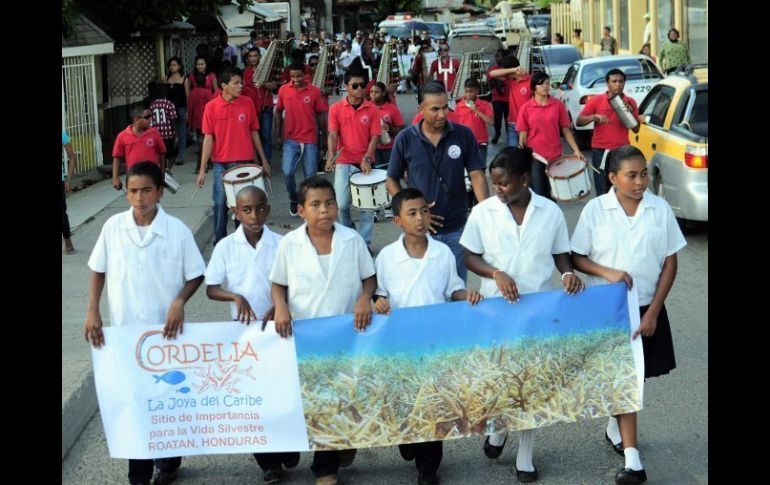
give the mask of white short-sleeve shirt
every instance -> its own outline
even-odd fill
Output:
[[[428,236],[428,247],[424,256],[416,261],[410,257],[404,246],[404,233],[398,240],[383,248],[376,259],[375,266],[378,284],[376,294],[387,297],[392,308],[399,308],[437,304],[450,300],[453,292],[465,288],[464,284],[457,274],[456,261],[453,254],[447,245]]]
[[[519,229],[508,207],[496,197],[490,197],[474,207],[469,217],[459,243],[473,253],[480,254],[486,262],[508,274],[515,282],[520,294],[552,290],[551,279],[555,266],[553,258],[554,254],[569,253],[570,247],[566,221],[562,211],[555,203],[534,193],[530,188],[531,199]],[[485,297],[501,296],[494,279],[481,277],[480,293]]]
[[[244,296],[259,320],[261,319],[272,305],[271,292],[271,286],[269,275],[276,257],[279,242],[283,237],[269,230],[267,225],[263,226],[263,233],[255,248],[250,245],[243,230],[243,226],[239,225],[235,232],[224,238],[215,247],[211,258],[205,272],[205,285],[222,285],[229,291]],[[237,306],[230,302],[232,319],[237,319]]]
[[[614,187],[608,193],[592,200],[584,207],[572,236],[571,243],[573,252],[586,256],[600,265],[625,271],[631,275],[638,292],[639,304],[644,307],[652,302],[665,258],[676,253],[686,245],[686,241],[677,223],[671,207],[666,201],[651,193],[645,192],[632,222],[626,215],[617,198]],[[588,276],[587,284],[592,285],[608,283],[605,279],[595,276]]]
[[[105,223],[88,261],[89,269],[99,273],[106,273],[111,326],[132,325],[163,324],[170,305],[187,282],[204,274],[205,264],[190,229],[180,220],[165,213],[158,204],[158,211],[148,230],[146,237],[142,238],[133,216],[133,209],[112,216]]]
[[[277,256],[270,275],[270,280],[274,283],[288,287],[288,306],[294,320],[314,318],[352,313],[356,302],[362,291],[362,280],[375,275],[374,264],[363,239],[357,232],[335,222],[328,276],[324,276],[318,254],[307,233],[307,223],[285,235],[279,244]]]

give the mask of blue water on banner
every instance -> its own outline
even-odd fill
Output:
[[[585,333],[597,330],[628,330],[630,325],[625,282],[591,287],[576,295],[568,295],[563,290],[522,295],[517,303],[511,304],[502,298],[485,299],[475,307],[464,301],[394,310],[391,315],[372,314],[372,323],[363,333],[355,332],[352,314],[294,322],[294,332],[298,361],[304,357],[358,354],[382,354],[405,353],[416,355],[432,354],[436,352],[475,347],[487,347],[504,340],[515,340],[528,337],[543,337]]]

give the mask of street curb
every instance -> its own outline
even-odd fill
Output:
[[[98,405],[92,368],[89,368],[68,398],[62,405],[62,462],[67,454],[98,410]],[[200,251],[213,236],[213,217],[209,208],[204,218],[193,231],[194,238]]]

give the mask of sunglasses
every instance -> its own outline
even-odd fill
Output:
[[[367,83],[351,83],[350,86],[353,89],[361,89],[365,88],[366,84]]]

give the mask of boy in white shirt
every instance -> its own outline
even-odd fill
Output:
[[[473,208],[459,243],[465,247],[465,262],[469,270],[481,276],[481,293],[485,298],[501,296],[511,303],[518,301],[521,294],[551,290],[551,279],[554,267],[561,273],[563,286],[568,294],[576,294],[585,287],[573,271],[566,221],[560,208],[552,201],[536,194],[529,187],[533,157],[531,148],[506,147],[494,158],[489,168],[496,197],[490,197]],[[515,469],[519,482],[532,482],[538,479],[538,472],[533,463],[534,429],[520,431]],[[484,444],[484,453],[494,460],[501,454],[508,434],[504,432],[488,436]]]
[[[132,165],[126,176],[127,197],[132,209],[113,216],[105,223],[88,262],[91,272],[88,307],[84,328],[85,339],[98,349],[104,342],[99,304],[105,281],[109,282],[109,312],[112,326],[131,325],[156,325],[165,322],[163,338],[173,339],[183,330],[184,306],[202,282],[205,265],[191,231],[182,221],[165,213],[158,203],[163,194],[162,172],[159,166],[149,160]],[[153,459],[129,459],[129,482],[134,485],[149,485],[153,472]],[[157,467],[154,483],[160,485],[171,483],[181,463],[181,456],[154,460]]]
[[[371,300],[377,286],[373,261],[361,236],[355,231],[335,222],[338,214],[334,186],[322,176],[315,175],[305,179],[298,188],[298,214],[306,221],[301,227],[286,234],[279,244],[276,260],[270,275],[272,283],[272,297],[275,308],[275,329],[283,338],[292,335],[292,319],[305,319],[353,313],[355,330],[363,331],[371,322]],[[337,483],[337,471],[339,467],[350,465],[355,455],[355,450],[315,451],[311,470],[316,478],[315,485],[333,485]]]
[[[649,182],[647,164],[644,154],[636,147],[626,145],[614,149],[609,153],[607,173],[613,188],[607,193],[590,201],[582,211],[572,237],[573,261],[577,269],[591,276],[589,282],[597,284],[625,281],[629,289],[636,284],[640,308],[640,326],[631,338],[636,339],[641,335],[644,354],[645,379],[667,374],[676,367],[670,324],[664,302],[674,283],[678,264],[676,253],[687,245],[670,206],[665,200],[646,191]],[[642,484],[647,478],[637,448],[637,413],[628,413],[610,418],[605,436],[616,452],[624,455],[625,465],[615,476],[616,485]]]
[[[274,310],[271,300],[271,286],[269,274],[276,257],[278,245],[282,237],[272,231],[264,224],[270,212],[266,193],[258,187],[252,185],[242,188],[236,195],[235,215],[240,223],[236,231],[223,239],[215,246],[211,259],[205,273],[206,295],[213,300],[230,302],[232,318],[248,325],[252,320],[263,319],[263,328],[266,322],[273,319]],[[298,464],[300,457],[299,452],[287,452],[283,453],[254,453],[254,457],[262,470],[265,483],[278,483],[283,478],[284,468],[292,468]],[[225,283],[226,289],[221,288]]]
[[[433,239],[428,234],[430,211],[424,195],[417,189],[407,188],[395,195],[390,203],[394,216],[393,222],[401,227],[404,232],[398,240],[382,249],[375,264],[378,281],[378,287],[375,296],[375,309],[378,313],[387,314],[394,308],[399,308],[437,304],[452,300],[468,300],[473,306],[482,299],[480,293],[474,290],[466,291],[456,269],[456,261],[450,248],[442,242]],[[443,453],[442,440],[399,445],[399,450],[403,458],[408,461],[414,460],[419,473],[418,485],[434,485],[439,483],[437,472]]]

